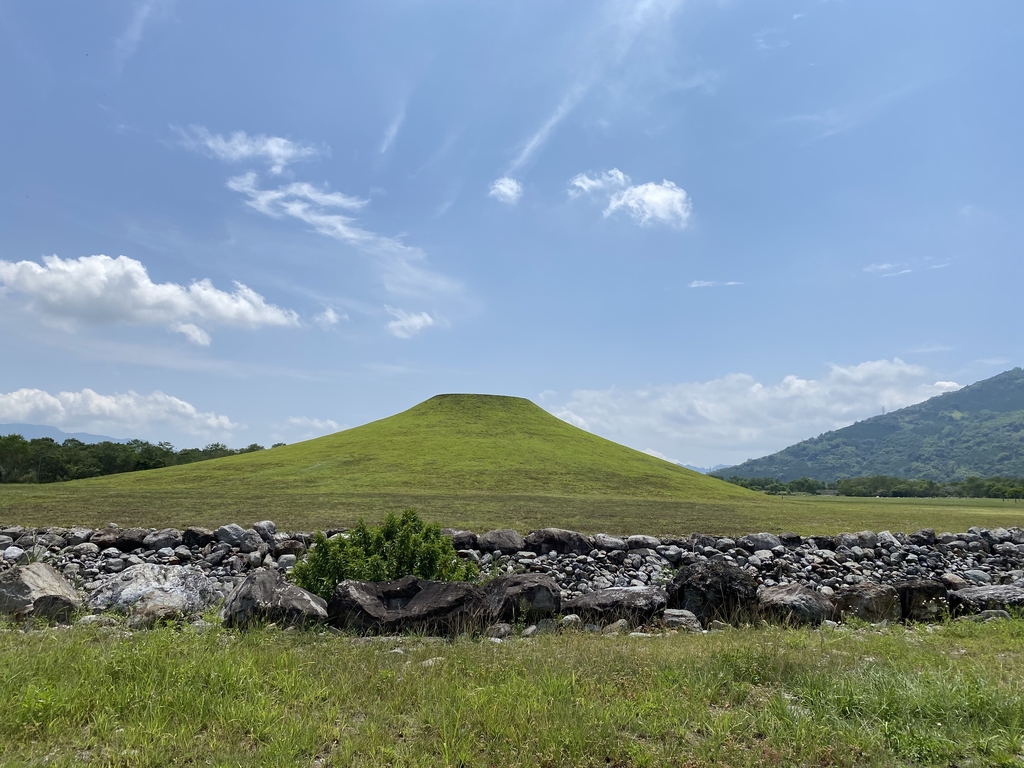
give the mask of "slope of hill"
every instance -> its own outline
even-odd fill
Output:
[[[33,511],[47,511],[80,523],[98,513],[110,519],[137,519],[155,509],[173,513],[176,520],[223,520],[230,514],[253,520],[286,512],[291,520],[304,508],[308,519],[324,519],[328,511],[336,512],[335,520],[350,520],[360,513],[372,518],[383,510],[413,506],[440,520],[445,509],[506,510],[510,526],[532,510],[561,508],[586,517],[588,510],[630,507],[641,521],[645,503],[659,501],[702,505],[748,500],[771,505],[764,497],[585,432],[553,416],[526,399],[483,395],[439,395],[399,414],[369,424],[301,443],[189,465],[39,486],[0,487],[0,513],[11,519]]]
[[[957,391],[939,395],[922,403],[854,424],[793,445],[777,453],[722,470],[723,476],[756,477],[776,477],[786,481],[805,476],[828,481],[850,477],[884,475],[945,481],[964,479],[970,475],[1024,477],[1024,370],[1016,368]]]

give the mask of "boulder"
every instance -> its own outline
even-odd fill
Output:
[[[237,545],[240,551],[244,554],[256,552],[264,552],[268,549],[265,540],[253,529],[246,529],[243,534]]]
[[[528,573],[497,577],[483,586],[484,603],[491,621],[500,622],[513,622],[522,618],[533,621],[556,615],[560,612],[561,605],[560,588],[557,582],[547,574]]]
[[[0,534],[0,552],[4,551],[10,546],[14,545],[14,540],[9,536]]]
[[[274,537],[276,533],[276,524],[270,520],[265,520],[254,523],[252,527],[264,542],[271,543],[274,541]]]
[[[899,594],[893,586],[869,582],[864,582],[856,585],[844,587],[836,597],[836,608],[837,620],[853,616],[869,623],[896,622],[902,618],[902,610]]]
[[[941,579],[949,591],[955,591],[971,586],[963,577],[955,573],[947,572],[942,575]]]
[[[306,546],[300,540],[288,538],[290,539],[279,540],[275,542],[273,549],[273,554],[275,558],[279,558],[283,556],[289,555],[296,558],[302,555],[306,550]]]
[[[761,533],[749,534],[740,538],[737,542],[737,545],[750,552],[755,552],[759,550],[771,550],[775,547],[782,546],[782,540],[777,536],[770,533],[763,532]]]
[[[73,527],[68,532],[66,538],[67,546],[75,546],[89,541],[92,535],[93,531],[90,529],[82,527]]]
[[[0,615],[10,615],[18,619],[34,617],[63,622],[69,621],[72,613],[80,607],[81,602],[74,588],[55,570],[48,564],[37,562],[0,572]]]
[[[192,548],[201,548],[211,543],[215,540],[214,532],[208,529],[200,527],[190,526],[185,529],[182,534],[182,543],[186,546]]]
[[[933,546],[936,542],[936,535],[934,529],[927,528],[916,531],[908,536],[910,543],[919,546]]]
[[[756,613],[757,603],[757,584],[753,576],[737,566],[718,562],[693,564],[681,570],[668,586],[669,607],[690,610],[706,627],[713,619],[736,623],[752,618]]]
[[[182,545],[183,541],[182,532],[176,529],[170,528],[166,528],[149,534],[143,538],[142,546],[148,550],[159,550],[165,548],[173,549]]]
[[[641,587],[616,587],[594,591],[563,603],[563,612],[578,614],[585,623],[608,624],[624,619],[634,626],[649,622],[664,610],[668,601],[668,596],[665,590],[660,587],[645,586]]]
[[[3,550],[2,560],[7,563],[28,563],[28,553],[23,549],[16,545],[11,545]]]
[[[949,592],[948,597],[951,612],[957,615],[981,612],[985,610],[1004,610],[1008,608],[1024,608],[1024,586],[1005,585],[972,586]]]
[[[130,615],[135,623],[150,624],[159,621],[189,616],[200,612],[215,602],[217,598],[213,583],[199,567],[188,565],[160,565],[144,563],[126,568],[121,572],[107,578],[87,597],[86,605],[94,611],[109,610]]]
[[[96,544],[101,550],[116,546],[117,539],[120,531],[116,528],[109,527],[95,531],[90,538],[90,542]]]
[[[498,550],[504,553],[513,553],[523,550],[525,546],[525,540],[517,531],[510,529],[500,529],[487,532],[479,536],[479,548],[485,552],[491,552]]]
[[[604,551],[622,551],[628,548],[625,540],[602,533],[592,536],[595,548]]]
[[[248,574],[226,598],[221,615],[225,627],[246,628],[255,623],[275,623],[293,626],[301,626],[325,620],[327,616],[327,603],[322,598],[286,581],[279,571],[261,569]]]
[[[561,554],[587,555],[594,548],[590,539],[577,532],[556,528],[545,528],[540,530],[531,531],[525,540],[525,548],[539,554],[546,554],[552,551]]]
[[[895,587],[900,599],[903,619],[909,621],[920,621],[925,622],[940,619],[948,610],[947,590],[942,581],[927,579],[916,579],[897,583]],[[879,534],[880,544],[883,539]]]
[[[662,618],[662,622],[665,627],[671,629],[676,629],[693,633],[701,633],[703,629],[700,622],[694,614],[689,611],[682,609],[666,609],[663,613]]]
[[[247,531],[234,523],[229,524],[223,525],[216,529],[214,536],[217,541],[225,543],[232,547],[238,547]]]
[[[124,552],[131,552],[137,549],[145,548],[144,542],[146,538],[150,533],[149,529],[137,528],[118,529],[116,540],[113,546]]]
[[[759,608],[762,616],[770,621],[791,625],[818,625],[831,618],[834,608],[830,600],[821,593],[796,583],[781,586],[763,588],[759,595]]]
[[[467,530],[447,529],[443,529],[444,533],[452,538],[454,548],[458,551],[461,550],[475,550],[479,549],[479,537],[474,532]]]
[[[428,634],[451,635],[474,629],[487,622],[487,611],[484,605],[482,588],[463,582],[441,582],[421,580],[412,575],[392,582],[370,582],[344,581],[338,584],[328,604],[328,622],[337,628],[385,633],[410,632],[423,632]]]
[[[631,535],[626,540],[627,548],[631,550],[638,549],[648,549],[652,550],[661,545],[661,541],[655,537],[646,535]]]

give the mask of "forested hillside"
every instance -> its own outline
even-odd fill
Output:
[[[1024,370],[1016,368],[957,391],[937,396],[922,403],[854,424],[793,445],[777,453],[722,470],[718,474],[725,476],[778,478],[784,482],[803,477],[829,482],[844,478],[882,475],[945,482],[975,476],[1024,477]]]

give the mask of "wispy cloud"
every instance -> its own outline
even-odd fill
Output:
[[[577,197],[585,194],[604,196],[609,200],[603,214],[606,218],[620,211],[625,211],[640,225],[660,223],[685,229],[692,211],[692,203],[686,191],[667,179],[657,183],[650,182],[638,185],[631,185],[631,178],[616,168],[597,175],[579,174],[570,180],[568,189],[570,197]]]
[[[339,313],[331,307],[326,307],[323,312],[318,314],[313,317],[313,322],[322,328],[327,329],[331,328],[337,325],[343,320],[349,320],[348,315],[344,313]]]
[[[867,99],[855,102],[839,107],[829,108],[819,112],[794,115],[782,120],[782,124],[807,125],[813,127],[816,131],[809,141],[816,141],[856,129],[880,115],[886,108],[910,95],[917,88],[917,84],[909,84]]]
[[[392,121],[385,130],[380,149],[380,154],[385,154],[393,144],[405,119],[406,111],[406,106],[404,101]]]
[[[743,283],[738,281],[728,281],[724,282],[720,281],[715,281],[695,280],[688,284],[688,288],[709,288],[727,286],[736,286],[743,285]]]
[[[401,309],[385,306],[386,311],[395,318],[387,324],[387,328],[390,333],[398,338],[407,339],[411,338],[427,328],[435,325],[436,321],[428,312],[408,313]]]
[[[896,265],[889,263],[873,263],[863,268],[864,272],[872,273],[889,272],[895,269]]]
[[[141,0],[135,4],[131,20],[126,28],[115,42],[114,54],[117,61],[120,66],[135,53],[141,41],[147,27],[156,22],[162,20],[167,16],[174,0]]]
[[[519,200],[522,195],[523,189],[521,183],[515,179],[506,176],[498,179],[493,182],[489,189],[488,195],[508,205],[515,205]]]
[[[256,159],[265,161],[274,175],[281,174],[287,165],[298,161],[311,159],[326,153],[328,149],[295,142],[283,137],[260,134],[251,136],[243,131],[236,131],[226,138],[220,134],[212,134],[206,127],[192,125],[185,129],[172,126],[172,130],[179,134],[182,146],[193,151],[199,151],[226,162],[237,162]]]

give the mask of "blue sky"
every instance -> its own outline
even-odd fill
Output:
[[[1018,97],[1024,10],[1020,3],[748,1],[534,2],[218,3],[146,1],[98,4],[8,3],[0,6],[3,171],[0,204],[0,422],[25,422],[189,445],[291,442],[386,416],[441,392],[487,392],[528,397],[558,416],[633,447],[690,464],[732,463],[1017,366],[1024,358],[1020,329],[1024,106]]]

